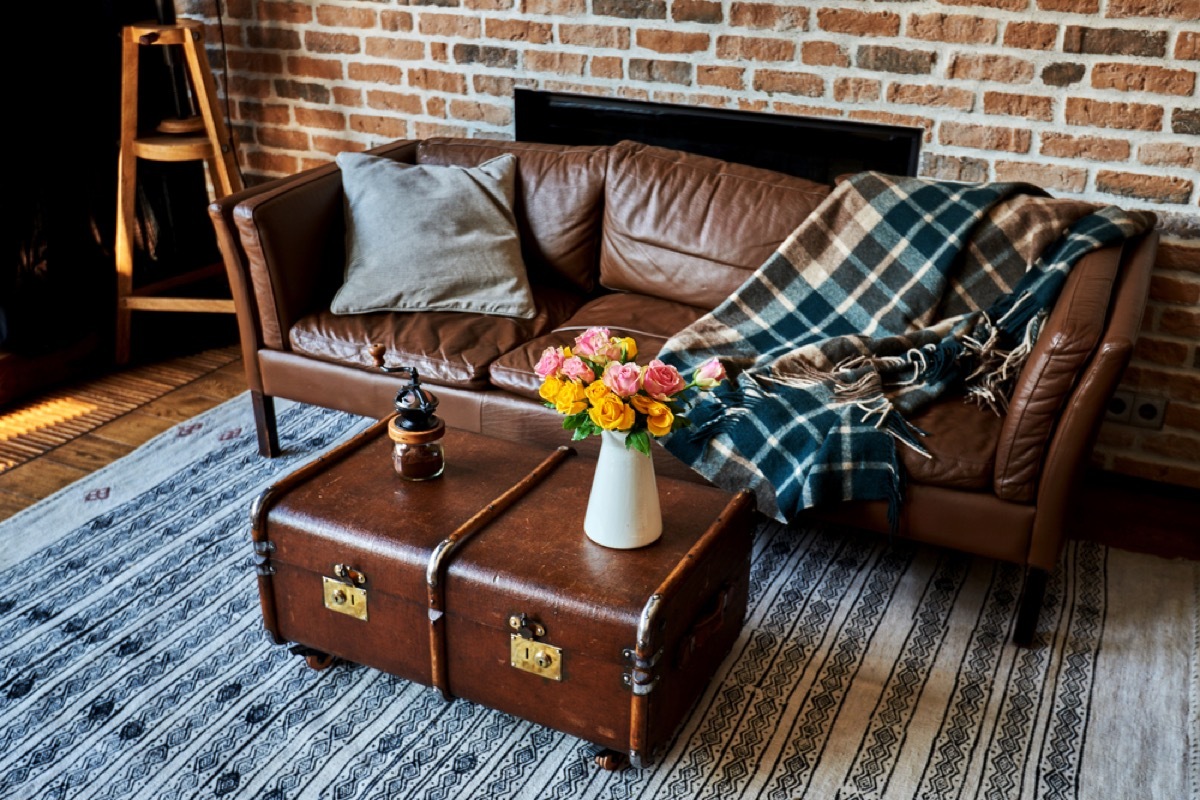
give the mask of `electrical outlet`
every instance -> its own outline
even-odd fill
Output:
[[[1167,400],[1161,397],[1139,394],[1134,396],[1129,422],[1135,426],[1156,429],[1162,429],[1166,412]]]
[[[1130,423],[1134,405],[1135,393],[1125,390],[1118,390],[1112,396],[1108,404],[1105,419],[1112,422]]]

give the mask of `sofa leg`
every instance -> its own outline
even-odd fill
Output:
[[[277,457],[280,453],[274,402],[274,398],[252,390],[251,396],[260,454],[269,458]]]
[[[1032,643],[1047,585],[1048,571],[1032,567],[1027,570],[1021,596],[1013,638],[1014,644],[1023,647],[1029,647]]]

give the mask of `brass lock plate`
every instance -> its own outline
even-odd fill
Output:
[[[323,586],[324,604],[327,609],[365,621],[368,619],[367,604],[367,593],[365,589],[334,579],[323,577]]]
[[[547,678],[558,681],[562,681],[562,672],[563,652],[560,648],[516,634],[510,634],[510,662],[513,667]]]

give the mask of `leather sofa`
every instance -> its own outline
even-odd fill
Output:
[[[439,138],[391,143],[368,152],[408,163],[474,165],[506,152],[518,156],[516,214],[538,314],[530,320],[441,311],[334,316],[328,306],[344,275],[345,228],[340,173],[333,163],[247,189],[209,206],[238,312],[241,346],[263,455],[279,453],[272,398],[280,397],[377,417],[390,413],[401,380],[378,365],[415,365],[448,425],[495,436],[558,445],[567,441],[558,415],[541,404],[534,366],[546,346],[568,344],[580,331],[597,324],[636,338],[642,354],[653,354],[673,334],[718,304],[752,274],[832,188],[788,175],[632,142],[609,146],[567,146],[481,140]],[[1016,384],[1009,410],[1003,418],[956,397],[944,398],[913,418],[934,458],[923,459],[900,447],[908,475],[899,533],[912,539],[1023,565],[1027,574],[1012,637],[1021,644],[1032,642],[1048,574],[1058,564],[1072,500],[1108,401],[1126,365],[1142,315],[1158,241],[1154,232],[1121,246],[1093,252],[1076,265]],[[865,501],[812,510],[813,517],[883,533],[889,530],[885,503]],[[660,448],[655,448],[656,469],[662,474],[704,480]],[[595,452],[595,439],[576,444],[585,454]]]

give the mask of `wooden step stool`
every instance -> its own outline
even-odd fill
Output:
[[[216,200],[243,189],[235,158],[233,142],[222,117],[217,111],[215,86],[204,46],[203,24],[192,19],[168,24],[143,23],[123,27],[121,121],[115,252],[117,279],[117,301],[115,363],[126,364],[130,355],[131,314],[134,310],[235,313],[233,300],[170,296],[170,292],[188,284],[222,275],[224,267],[218,262],[134,290],[133,281],[135,211],[137,159],[174,162],[204,160]],[[154,135],[138,137],[138,59],[141,46],[183,46],[192,96],[201,115],[190,120],[165,121]]]

